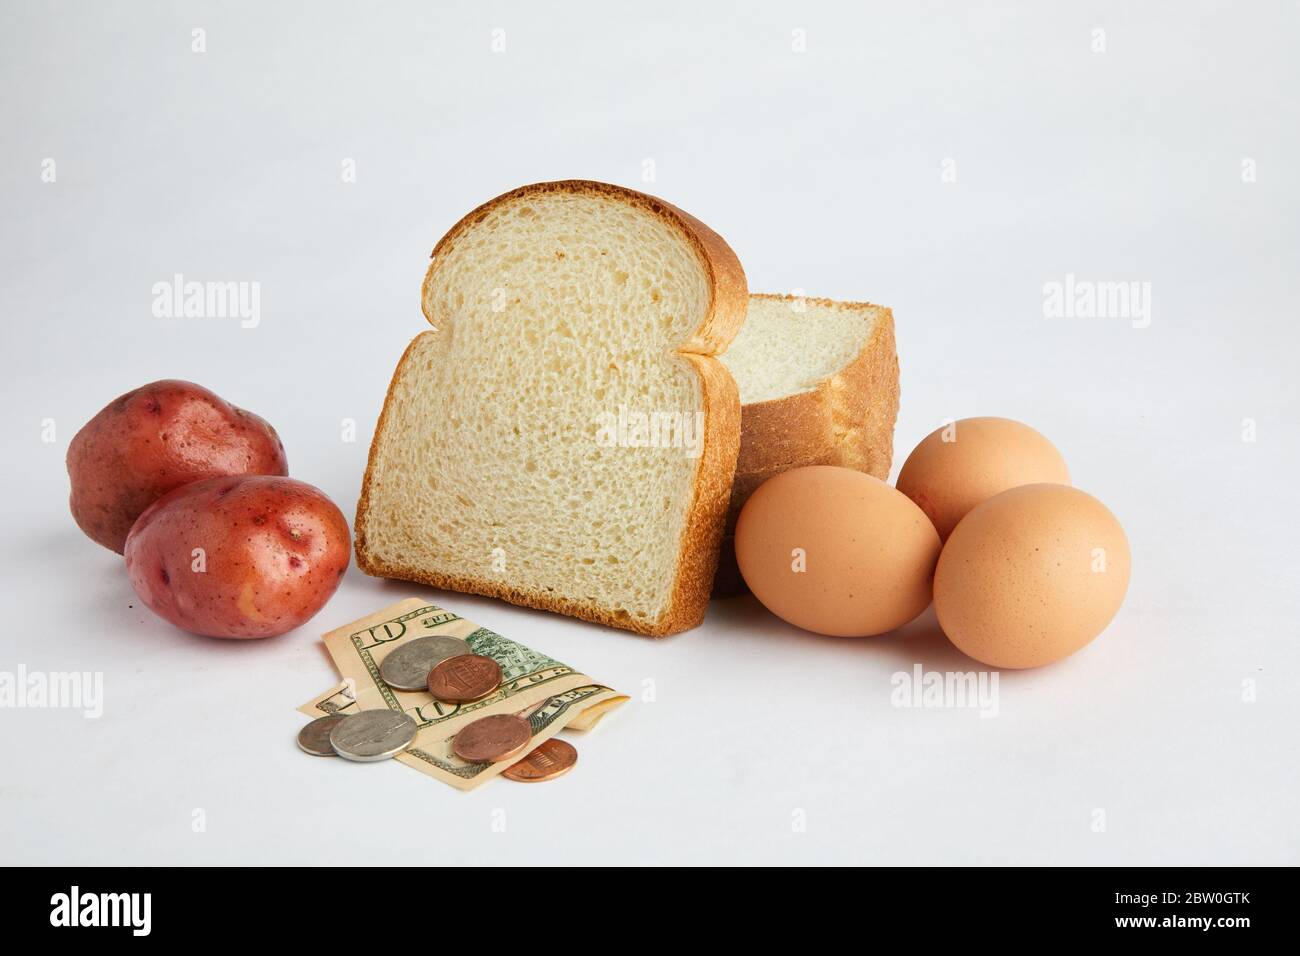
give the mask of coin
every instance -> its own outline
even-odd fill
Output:
[[[560,776],[571,770],[576,763],[578,754],[575,748],[570,744],[557,738],[550,738],[504,771],[502,775],[509,779],[520,782],[544,782]]]
[[[480,718],[467,725],[455,735],[452,745],[453,752],[462,759],[472,763],[490,763],[509,759],[518,755],[528,747],[532,735],[530,723],[522,718],[512,714],[500,714]]]
[[[380,676],[392,688],[405,691],[427,691],[430,671],[443,660],[451,657],[472,654],[470,647],[463,639],[446,636],[429,636],[414,639],[402,645],[386,656],[380,665]]]
[[[427,688],[434,697],[447,703],[468,703],[483,699],[496,690],[501,681],[501,668],[492,658],[474,654],[465,654],[446,659],[432,668],[427,677]]]
[[[345,719],[344,715],[330,714],[315,719],[302,727],[297,736],[297,744],[306,753],[317,756],[337,756],[330,742],[330,734],[333,728],[340,722]]]
[[[407,748],[414,741],[417,731],[417,723],[407,714],[385,709],[373,709],[359,712],[345,717],[331,730],[329,739],[334,750],[339,756],[355,761],[366,762],[382,760],[394,756]]]

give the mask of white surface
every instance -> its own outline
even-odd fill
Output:
[[[610,18],[604,3],[555,14],[534,5],[6,3],[0,16],[0,249],[6,514],[0,671],[103,671],[103,718],[62,710],[0,709],[0,859],[16,863],[514,863],[735,862],[1004,863],[1298,863],[1298,627],[1296,315],[1300,147],[1295,4],[915,5],[649,4]],[[1125,523],[1135,555],[1127,606],[1103,638],[1057,667],[1001,675],[999,715],[891,707],[894,671],[973,669],[925,619],[897,635],[851,642],[800,634],[748,600],[715,605],[702,629],[659,642],[489,601],[371,580],[353,570],[328,608],[298,633],[241,644],[184,636],[140,608],[115,557],[82,536],[67,513],[63,454],[78,427],[116,394],[160,377],[192,378],[276,423],[296,476],[323,487],[350,515],[387,379],[404,346],[422,327],[417,288],[433,241],[472,206],[524,181],[592,177],[650,190],[699,215],[733,243],[755,289],[875,300],[895,308],[903,374],[895,469],[918,439],[946,418],[998,413],[1037,425],[1063,449],[1078,485],[1104,500]],[[497,782],[465,795],[399,765],[354,765],[299,754],[296,706],[335,680],[316,635],[411,593],[424,594],[634,695],[634,701],[584,737],[576,772],[545,787]],[[261,282],[262,322],[153,318],[151,286],[174,275]],[[1065,277],[1151,282],[1153,322],[1043,318],[1043,285]],[[207,53],[190,52],[193,27],[207,29]],[[343,159],[356,159],[357,183],[340,182]],[[339,440],[344,418],[358,421],[358,441]],[[1257,161],[1258,182],[1242,182],[1243,157]],[[806,29],[807,53],[791,52],[793,29]],[[57,182],[40,181],[44,158],[56,159]],[[1091,53],[1094,28],[1105,29],[1107,53]],[[57,441],[41,442],[42,419],[55,420]],[[941,181],[944,159],[956,160],[957,183]]]

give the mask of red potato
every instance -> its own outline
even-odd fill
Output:
[[[244,476],[206,479],[174,490],[150,506],[134,525],[126,542],[126,564],[132,587],[150,609],[180,628],[202,635],[230,638],[255,638],[279,635],[305,623],[319,611],[335,591],[350,562],[350,534],[344,516],[328,497],[311,485],[284,477]]]
[[[131,527],[145,509],[168,492],[194,481],[222,475],[288,475],[285,451],[276,431],[261,417],[234,406],[202,386],[179,380],[162,380],[124,394],[100,411],[74,436],[66,455],[71,484],[70,505],[75,521],[90,538],[121,554]]]

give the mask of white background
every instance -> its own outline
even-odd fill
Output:
[[[0,247],[5,526],[0,670],[103,672],[103,718],[65,710],[0,709],[0,860],[17,863],[901,863],[1296,863],[1298,774],[1297,315],[1300,12],[1294,2],[1199,4],[624,4],[525,4],[5,3],[0,18]],[[1127,603],[1107,633],[1074,658],[1039,671],[1001,675],[999,715],[892,707],[890,676],[900,670],[973,670],[925,617],[899,634],[854,641],[801,634],[746,599],[714,605],[703,628],[659,642],[497,602],[371,580],[353,569],[327,609],[300,631],[262,642],[226,642],[183,635],[140,607],[115,556],[82,536],[67,511],[64,454],[74,431],[117,394],[161,377],[189,378],[270,419],[285,439],[293,475],[324,488],[351,517],[384,387],[405,343],[424,327],[417,292],[432,243],[469,208],[526,181],[597,178],[655,192],[712,224],[737,250],[754,289],[877,301],[894,308],[903,376],[894,473],[916,441],[947,418],[999,414],[1033,423],[1062,449],[1078,486],[1106,501],[1128,529],[1135,567]],[[633,701],[583,737],[576,771],[543,787],[497,782],[465,795],[398,764],[358,765],[299,754],[295,707],[336,680],[317,635],[410,594],[427,596],[632,694]],[[261,282],[262,322],[153,318],[151,286],[172,277]],[[1043,283],[1078,278],[1151,282],[1153,320],[1043,318]],[[191,52],[193,28],[206,29],[207,53]],[[44,159],[56,160],[57,182],[41,182]],[[346,418],[358,423],[356,443],[340,440]],[[356,160],[357,182],[341,182],[344,160]]]

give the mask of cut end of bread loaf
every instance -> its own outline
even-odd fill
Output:
[[[736,380],[742,406],[814,391],[830,378],[848,367],[867,347],[881,322],[886,320],[889,310],[877,305],[751,293],[745,324],[720,359]]]
[[[703,224],[660,200],[604,183],[543,183],[513,191],[468,214],[435,248],[422,291],[422,307],[433,329],[412,341],[394,376],[372,447],[356,524],[357,564],[368,573],[500,598],[648,634],[669,634],[698,624],[706,609],[739,441],[739,404],[734,384],[714,355],[730,342],[743,320],[747,300],[743,273],[732,251]]]
[[[812,465],[834,465],[852,468],[886,480],[891,469],[893,432],[899,406],[899,380],[892,310],[868,303],[839,302],[826,299],[756,294],[750,296],[746,323],[721,359],[736,380],[742,403],[741,446],[733,484],[715,593],[722,596],[744,591],[732,552],[731,531],[747,497],[767,479],[787,470]]]
[[[868,303],[840,302],[826,299],[756,294],[750,296],[746,323],[721,360],[735,378],[742,403],[742,438],[737,467],[738,497],[744,499],[763,478],[803,465],[832,464],[859,469],[883,480],[888,477],[892,458],[892,435],[899,403],[898,366],[891,309]]]

